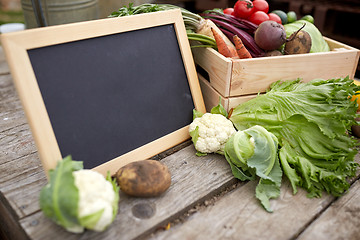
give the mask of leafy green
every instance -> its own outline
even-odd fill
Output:
[[[72,161],[71,156],[67,156],[63,160],[58,162],[55,170],[50,170],[49,175],[50,179],[48,184],[40,191],[40,207],[44,214],[56,223],[64,228],[68,231],[75,233],[79,233],[83,232],[85,228],[96,231],[103,231],[115,218],[118,210],[119,192],[119,188],[114,178],[112,180],[109,172],[105,180],[100,173],[89,170],[83,170],[83,164],[79,161]],[[108,211],[105,215],[105,208],[99,209],[98,205],[103,208],[103,204],[108,204],[111,208],[112,212]],[[112,188],[106,188],[104,184],[108,184],[111,183]],[[85,208],[86,215],[81,214]],[[92,203],[97,202],[97,207]],[[109,195],[110,193],[115,195]]]
[[[282,176],[282,173],[278,157],[278,140],[274,135],[261,126],[256,125],[245,130],[236,132],[228,141],[225,146],[224,153],[226,159],[230,165],[234,176],[241,180],[254,180],[256,176],[261,178],[256,189],[256,196],[267,211],[271,212],[269,200],[271,198],[276,198],[279,196]]]
[[[116,193],[115,196],[115,198],[112,205],[113,212],[113,216],[112,221],[114,221],[118,212],[118,205],[120,197],[119,194],[120,188],[118,184],[117,183],[116,179],[111,177],[110,173],[109,171],[106,177],[106,180],[112,184],[114,192]]]
[[[294,194],[297,192],[297,186],[307,189],[309,197],[320,197],[324,191],[335,196],[341,196],[349,187],[348,178],[354,176],[358,165],[354,160],[356,153],[357,140],[347,134],[352,125],[356,124],[355,120],[357,108],[356,102],[350,101],[350,97],[354,95],[360,88],[354,84],[352,79],[346,78],[324,80],[320,79],[315,79],[307,83],[302,83],[299,79],[285,82],[278,81],[272,84],[268,92],[238,106],[234,110],[230,119],[239,131],[244,130],[256,125],[261,125],[278,138],[280,148],[278,154],[283,172],[291,182]]]
[[[133,15],[146,13],[162,11],[176,9],[180,9],[182,16],[188,35],[189,40],[200,40],[201,44],[195,46],[198,47],[202,47],[207,46],[215,48],[216,44],[214,46],[214,39],[205,36],[200,34],[195,34],[200,25],[203,20],[201,16],[190,11],[186,9],[175,5],[169,4],[157,4],[147,3],[141,4],[137,6],[134,6],[133,3],[129,3],[129,6],[124,6],[117,10],[111,13],[108,17],[120,17]],[[191,47],[195,47],[194,45]]]
[[[45,215],[69,231],[74,232],[81,232],[83,228],[78,219],[78,207],[79,193],[77,187],[75,186],[74,179],[72,172],[83,168],[82,162],[72,161],[71,156],[66,156],[63,160],[58,162],[55,170],[50,170],[49,173],[50,182],[40,191],[40,207]]]
[[[190,135],[192,139],[193,144],[196,145],[197,141],[199,137],[199,128],[198,125],[195,129],[195,130],[189,132]],[[198,156],[205,156],[208,154],[197,151],[196,154]]]
[[[287,24],[284,25],[287,39],[292,33],[293,33],[300,29],[305,23],[305,27],[301,30],[308,32],[311,38],[311,43],[312,43],[310,51],[310,53],[321,52],[325,52],[330,51],[330,49],[327,43],[324,39],[321,33],[316,27],[315,25],[305,20],[300,20]]]
[[[204,113],[201,112],[195,109],[193,109],[193,121],[194,119],[199,117],[199,118],[203,116]]]
[[[220,114],[227,118],[228,118],[228,114],[224,107],[222,106],[221,101],[221,97],[219,97],[219,101],[218,105],[212,108],[211,111],[212,114]]]
[[[133,5],[133,3],[129,3],[129,6],[124,6],[120,8],[116,11],[112,12],[110,16],[108,17],[118,17],[127,16],[145,13],[156,12],[165,10],[166,9],[162,6],[157,4],[151,4],[147,3],[136,6]]]

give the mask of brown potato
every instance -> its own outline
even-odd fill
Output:
[[[154,160],[143,160],[130,163],[119,169],[116,174],[116,179],[118,184],[123,192],[131,196],[140,197],[154,197],[158,196],[164,192],[170,187],[171,181],[171,175],[166,165],[165,165],[158,161]]]

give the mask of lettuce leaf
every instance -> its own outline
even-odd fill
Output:
[[[323,191],[338,197],[350,187],[346,179],[355,175],[358,164],[353,161],[356,154],[357,140],[347,134],[351,127],[355,122],[357,103],[350,101],[350,97],[354,95],[360,88],[354,84],[352,79],[346,78],[324,80],[320,79],[315,79],[307,83],[302,83],[299,79],[290,81],[279,81],[272,84],[268,92],[238,106],[234,109],[230,119],[239,131],[258,125],[262,126],[278,138],[280,147],[278,155],[283,172],[291,182],[294,194],[297,192],[297,186],[307,189],[309,197],[321,197]]]
[[[255,180],[256,176],[260,178],[258,186],[256,188],[256,196],[267,211],[272,212],[269,201],[270,199],[279,197],[282,177],[282,172],[278,157],[278,139],[264,128],[260,126],[254,126],[250,128],[242,131],[236,132],[228,141],[225,146],[224,154],[231,167],[233,175],[240,180]]]

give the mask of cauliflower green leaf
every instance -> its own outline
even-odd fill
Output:
[[[80,232],[84,229],[80,226],[78,218],[78,207],[79,193],[77,188],[75,185],[75,181],[72,172],[83,168],[82,162],[78,162],[72,161],[71,156],[67,156],[61,161],[57,165],[55,170],[50,170],[49,173],[50,182],[40,191],[40,207],[45,215],[69,231],[74,232]]]
[[[59,161],[55,169],[49,171],[50,181],[40,192],[40,207],[45,215],[70,232],[77,233],[83,232],[85,228],[96,231],[103,231],[112,223],[116,216],[118,210],[119,192],[119,188],[114,180],[112,180],[109,174],[106,178],[98,172],[83,168],[82,162],[72,160],[71,156],[67,156],[61,161]]]

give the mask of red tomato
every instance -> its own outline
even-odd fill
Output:
[[[262,11],[266,13],[268,13],[269,9],[269,3],[268,5],[267,1],[263,0],[254,0],[253,3],[254,12],[258,11]]]
[[[257,11],[253,13],[248,19],[249,21],[258,25],[259,25],[263,22],[269,20],[269,16],[264,12],[260,11]]]
[[[268,16],[269,16],[269,20],[275,21],[276,22],[280,24],[282,24],[281,18],[276,14],[274,13],[269,13]]]
[[[235,8],[227,8],[223,10],[223,13],[226,14],[233,15],[234,9]]]
[[[254,9],[253,8],[253,3],[249,0],[239,0],[235,3],[234,7],[234,11],[233,15],[239,18],[246,19],[252,14]]]

